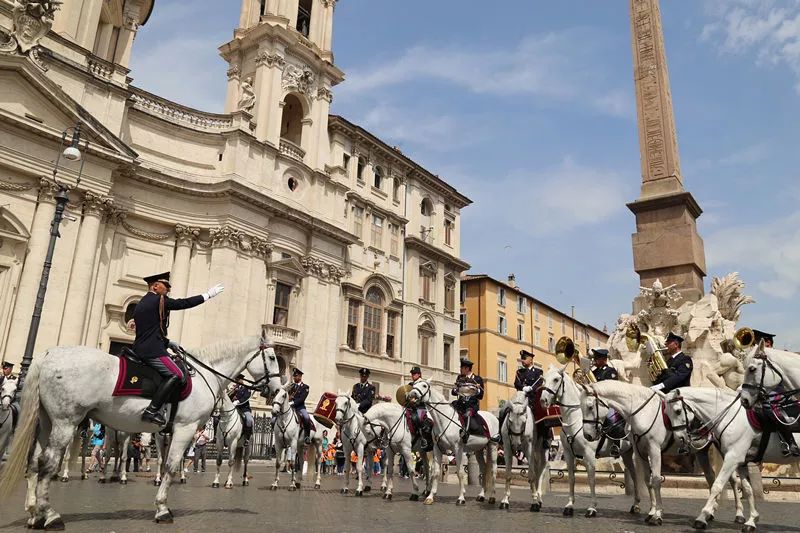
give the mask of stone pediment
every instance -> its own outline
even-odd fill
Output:
[[[0,55],[0,94],[14,96],[0,99],[0,120],[15,122],[38,133],[60,136],[63,131],[81,124],[82,138],[90,142],[90,148],[105,151],[128,160],[136,159],[137,154],[82,107],[25,57]]]
[[[307,272],[298,259],[292,257],[273,262],[270,265],[270,269],[281,272],[282,274],[291,276],[299,281],[301,279],[307,276]]]

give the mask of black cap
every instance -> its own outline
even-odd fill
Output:
[[[466,367],[471,369],[473,365],[473,362],[467,359],[461,359],[460,363],[460,367]]]
[[[410,369],[410,373],[412,374],[416,373],[421,375],[421,370],[419,366],[414,366]]]
[[[665,342],[675,341],[679,343],[680,345],[684,340],[684,339],[678,335],[677,335],[672,332],[670,332],[667,336]]]
[[[591,351],[593,359],[602,358],[607,358],[609,354],[608,350],[604,349],[592,349]]]
[[[13,363],[6,361],[5,360],[2,364],[2,368],[4,368],[13,369],[14,365]]]
[[[303,374],[303,372],[298,368],[294,368],[292,372],[292,376],[302,376]]]
[[[143,278],[146,283],[150,285],[156,282],[161,282],[165,284],[169,288],[171,288],[170,279],[170,272],[165,272],[163,273],[149,276]]]
[[[522,349],[524,350],[520,350],[519,354],[522,359],[525,359],[529,357],[533,359],[534,355],[532,352]]]
[[[359,375],[364,376],[369,376],[370,374],[370,370],[367,368],[364,367],[359,370]]]
[[[767,340],[774,341],[775,334],[768,333],[758,330],[753,330],[754,337],[754,341],[757,343],[762,340]]]

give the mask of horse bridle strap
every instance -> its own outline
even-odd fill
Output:
[[[280,373],[269,373],[267,369],[266,355],[265,354],[266,347],[261,346],[246,360],[245,367],[259,355],[261,355],[264,365],[265,375],[256,381],[245,378],[241,380],[247,383],[240,383],[241,386],[252,391],[261,392],[265,386],[256,386],[263,381],[267,381],[272,378],[276,377],[280,377]],[[237,380],[222,373],[198,359],[198,358],[187,351],[181,348],[181,354],[190,359],[199,366],[215,375],[232,383],[238,382]]]

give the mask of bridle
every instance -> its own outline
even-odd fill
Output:
[[[687,404],[683,396],[679,396],[675,398],[668,400],[668,403],[672,403],[681,402],[683,412],[684,424],[672,425],[673,432],[685,430],[689,439],[689,445],[694,449],[699,451],[705,448],[715,440],[720,446],[723,434],[734,420],[739,409],[743,407],[739,401],[740,394],[736,394],[738,395],[721,411],[716,416],[705,423],[698,425],[699,417],[696,410]],[[713,430],[720,424],[732,406],[739,402],[738,410],[721,430],[717,436]],[[705,442],[699,447],[695,446],[694,442],[705,438]],[[693,415],[694,424],[690,423],[687,412],[691,412]],[[683,450],[679,449],[679,453]]]
[[[269,380],[273,378],[282,376],[279,372],[269,373],[265,352],[270,347],[262,343],[257,350],[245,361],[245,369],[256,357],[261,356],[264,369],[264,375],[257,380],[252,380],[245,378],[241,379],[246,383],[240,383],[241,386],[255,392],[263,392],[267,389]],[[238,382],[235,378],[226,375],[209,366],[187,351],[181,348],[181,355],[192,360],[198,366],[212,373],[212,374],[229,382]],[[263,380],[264,384],[259,386]]]
[[[528,406],[524,404],[520,404],[524,407],[524,413],[523,418],[522,429],[519,431],[513,431],[510,423],[506,423],[506,427],[509,437],[521,437],[525,435],[525,428],[527,424],[528,416]],[[508,416],[512,414],[510,411],[506,418],[506,421],[509,422]],[[512,401],[512,405],[521,405]],[[513,406],[511,410],[513,413]]]
[[[338,422],[337,424],[341,431],[350,442],[352,449],[355,449],[358,438],[361,433],[361,425],[357,423],[357,430],[355,434],[351,436],[347,434],[347,428],[349,424],[356,416],[356,412],[352,413],[349,418],[346,418],[351,409],[353,402],[346,394],[338,395],[338,398],[347,398],[347,407],[344,409],[337,407],[335,411],[337,414],[341,413],[343,420],[340,425]]]
[[[767,367],[778,377],[778,383],[772,388],[776,388],[780,387],[784,380],[784,376],[774,364],[769,359],[766,354],[767,353],[757,353],[752,357],[762,361],[759,383],[757,386],[749,383],[742,383],[741,387],[744,390],[756,390],[756,400],[769,401],[769,393],[764,384]]]

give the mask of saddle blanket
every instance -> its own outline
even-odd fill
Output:
[[[119,361],[119,372],[117,381],[113,391],[112,396],[136,396],[149,399],[152,398],[163,379],[160,374],[150,367],[131,361],[124,357],[118,357]],[[192,382],[191,377],[187,371],[179,365],[185,377],[185,382],[183,387],[180,392],[179,399],[181,401],[187,398],[191,392],[192,388]]]
[[[541,404],[541,396],[543,389],[539,388],[535,392],[533,396],[532,403],[534,414],[534,421],[538,424],[544,421],[544,426],[551,427],[561,426],[561,415],[559,406],[554,406],[544,409]]]
[[[472,420],[475,421],[479,421],[484,437],[491,439],[492,437],[487,423],[483,416],[478,413],[477,411],[473,411]],[[460,425],[463,427],[467,422],[467,414],[458,411]],[[477,434],[471,430],[473,428],[468,428],[471,434]]]
[[[666,413],[666,404],[664,400],[662,400],[661,403],[661,410],[663,422],[667,430],[672,431],[672,425],[670,420]]]

